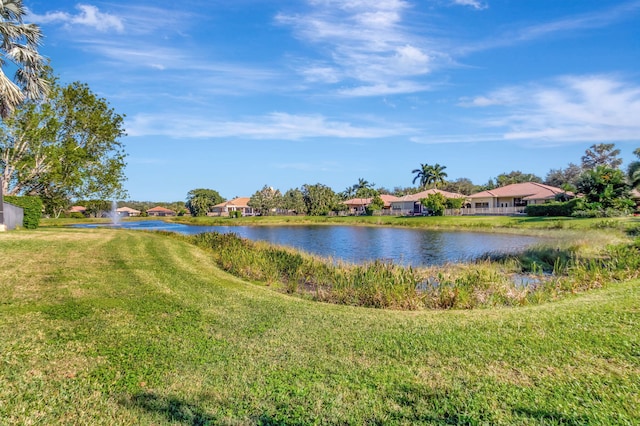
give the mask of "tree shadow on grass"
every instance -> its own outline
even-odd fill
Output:
[[[149,413],[163,415],[170,422],[177,422],[191,426],[212,426],[222,424],[229,424],[217,416],[207,413],[200,407],[174,396],[163,396],[157,395],[152,392],[142,392],[122,400],[121,404],[127,407],[135,407],[140,408]],[[265,413],[259,416],[251,418],[250,422],[255,425],[274,426],[287,426],[298,425],[302,423],[290,423],[275,419]]]
[[[583,415],[569,416],[556,412],[538,409],[521,408],[513,409],[514,414],[546,424],[569,426],[579,426],[586,425],[591,423],[590,419]]]
[[[169,422],[179,422],[186,425],[197,426],[213,425],[218,424],[218,419],[215,417],[206,413],[203,409],[194,404],[189,403],[174,396],[160,396],[150,392],[142,392],[134,395],[122,402],[124,406],[132,406],[141,408],[146,411],[152,413],[156,413],[164,415]]]

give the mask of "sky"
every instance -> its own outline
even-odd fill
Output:
[[[640,0],[183,0],[179,2],[158,0],[99,1],[23,0],[29,12],[25,20],[39,24],[45,37],[40,51],[49,60],[62,85],[80,80],[125,118],[126,187],[130,200],[185,201],[188,191],[198,188],[216,189],[225,199],[251,195],[266,185],[284,191],[307,184],[325,184],[338,193],[362,179],[388,189],[413,186],[414,170],[422,164],[444,164],[449,180],[468,178],[478,185],[514,169],[544,178],[548,171],[576,163],[592,143],[615,143],[626,165],[637,159],[632,151],[640,146]]]

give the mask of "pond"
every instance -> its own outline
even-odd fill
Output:
[[[263,240],[274,244],[287,246],[324,257],[356,263],[360,263],[379,259],[413,267],[436,265],[471,260],[489,252],[496,253],[515,253],[541,242],[542,238],[518,235],[457,231],[438,231],[408,228],[329,225],[261,226],[197,226],[150,220],[151,221],[121,222],[117,226],[122,228],[144,230],[161,230],[191,235],[205,232],[234,233],[241,237],[253,240]],[[86,224],[79,227],[95,227],[106,226],[100,224]]]

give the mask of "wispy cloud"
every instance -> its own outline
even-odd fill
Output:
[[[473,8],[477,10],[482,10],[488,8],[487,4],[478,0],[453,0],[453,4],[464,6],[468,6]]]
[[[410,93],[425,90],[425,85],[416,83],[414,78],[428,75],[443,54],[430,47],[429,41],[414,34],[403,23],[403,14],[412,7],[406,0],[388,0],[373,2],[358,0],[307,0],[312,10],[302,14],[280,14],[275,18],[279,24],[292,27],[297,37],[308,43],[318,47],[318,52],[325,57],[320,66],[316,60],[306,67],[300,67],[300,72],[308,81],[315,82],[350,84],[353,88],[339,90],[343,96],[369,96],[396,93]]]
[[[591,75],[587,76],[568,76],[557,79],[546,85],[529,85],[508,87],[473,98],[466,98],[459,104],[464,107],[480,109],[481,113],[477,118],[473,133],[454,135],[436,135],[432,137],[412,139],[416,142],[431,143],[479,142],[501,140],[524,141],[545,146],[579,142],[605,142],[640,141],[640,122],[637,118],[640,114],[640,86],[625,81],[617,77],[605,75]]]
[[[557,34],[607,27],[619,21],[624,20],[640,12],[640,0],[626,2],[600,11],[587,13],[568,17],[539,24],[527,26],[514,30],[510,30],[503,32],[500,36],[487,39],[467,45],[458,49],[458,53],[464,54],[476,51],[485,50],[515,45],[520,43],[553,36]]]
[[[121,33],[125,30],[125,25],[122,18],[112,14],[101,12],[98,7],[91,5],[83,4],[79,4],[75,7],[79,12],[75,14],[59,11],[46,12],[43,16],[30,12],[28,17],[30,21],[37,23],[44,24],[58,23],[70,27],[81,26],[91,28],[101,32],[107,32],[112,30]]]
[[[301,115],[276,112],[259,117],[253,117],[244,121],[212,121],[209,117],[186,116],[179,116],[171,114],[139,114],[127,121],[127,133],[131,136],[142,136],[161,135],[176,138],[197,138],[201,139],[234,138],[298,140],[323,137],[342,138],[382,138],[413,133],[412,129],[398,125],[356,125],[346,121],[335,121],[321,115]]]

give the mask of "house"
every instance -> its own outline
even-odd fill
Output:
[[[84,215],[86,214],[86,208],[83,206],[72,206],[67,212],[68,214],[75,213],[80,213]]]
[[[398,215],[419,215],[426,214],[427,212],[420,202],[420,200],[428,197],[429,195],[438,193],[449,199],[460,198],[467,198],[465,195],[441,190],[433,188],[414,194],[407,195],[399,198],[392,202],[392,213]]]
[[[366,209],[372,202],[373,198],[353,198],[343,202],[348,208],[350,214],[359,215],[366,213]],[[388,214],[391,210],[392,202],[398,200],[398,197],[392,195],[386,194],[381,194],[380,197],[384,203],[383,210],[383,214]]]
[[[231,200],[215,205],[212,210],[208,215],[213,216],[229,216],[229,213],[235,211],[240,211],[243,216],[250,216],[255,214],[252,208],[247,205],[250,199],[249,197],[238,197]]]
[[[526,182],[524,183],[518,183],[480,192],[468,196],[471,205],[471,209],[467,209],[466,214],[513,214],[524,213],[526,205],[539,204],[543,204],[550,201],[554,201],[558,195],[563,195],[573,198],[574,194],[559,188],[535,182]]]
[[[141,211],[128,207],[124,206],[126,207],[121,207],[116,209],[116,213],[121,217],[133,217],[141,215]]]
[[[155,207],[148,210],[147,211],[148,216],[166,217],[167,216],[176,216],[176,212],[170,209],[165,208],[160,206]]]

